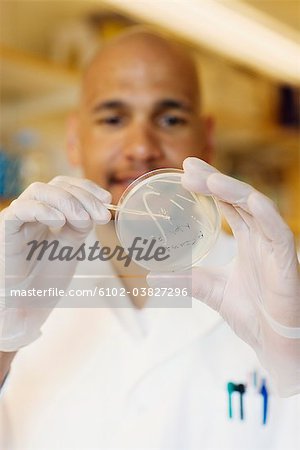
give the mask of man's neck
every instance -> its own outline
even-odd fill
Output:
[[[139,295],[129,295],[134,306],[139,309],[143,308],[145,305],[147,297],[145,296],[141,296],[141,288],[147,288],[148,286],[146,280],[147,270],[137,265],[135,262],[131,261],[128,267],[125,267],[124,260],[120,260],[115,257],[113,257],[110,261],[116,273],[119,277],[127,290],[131,292],[137,287]],[[102,246],[106,246],[113,250],[117,246],[121,245],[116,234],[114,222],[113,220],[106,225],[102,225],[96,228],[97,235]]]

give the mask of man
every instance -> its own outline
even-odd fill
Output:
[[[194,63],[180,47],[148,31],[134,31],[124,34],[110,43],[96,55],[84,74],[79,111],[70,122],[68,134],[68,149],[71,162],[83,168],[86,179],[59,177],[47,184],[37,183],[31,186],[2,213],[2,243],[5,247],[6,272],[13,267],[14,284],[25,289],[50,287],[49,277],[57,287],[68,289],[70,281],[87,274],[89,281],[101,273],[112,279],[115,286],[122,286],[120,278],[130,292],[137,282],[131,283],[125,268],[116,262],[111,265],[88,264],[82,273],[77,262],[27,262],[25,241],[57,238],[61,244],[81,243],[90,238],[93,226],[98,225],[95,232],[102,244],[117,242],[110,226],[105,225],[111,217],[105,204],[117,202],[127,185],[140,175],[154,169],[167,167],[184,168],[183,185],[190,190],[216,196],[237,240],[237,255],[232,264],[219,252],[230,246],[224,236],[204,266],[194,269],[192,295],[212,308],[193,300],[193,308],[144,309],[144,298],[124,298],[124,308],[56,309],[47,320],[49,308],[55,306],[58,299],[48,298],[42,309],[28,298],[14,299],[13,307],[2,308],[1,355],[1,375],[5,378],[15,352],[36,339],[44,322],[42,337],[17,354],[2,397],[5,410],[7,448],[79,448],[147,448],[164,449],[279,448],[296,446],[297,396],[283,401],[274,395],[271,381],[260,381],[267,376],[256,360],[255,353],[271,375],[276,389],[284,395],[292,395],[300,391],[299,366],[300,334],[298,263],[291,232],[269,200],[249,186],[221,174],[201,159],[208,159],[211,139],[209,124],[201,116],[197,75]],[[156,286],[181,283],[182,277],[161,277],[156,274],[148,282]],[[225,323],[217,327],[218,317],[218,311],[229,325],[252,349],[238,340]],[[141,286],[146,286],[145,271],[132,265]],[[247,378],[251,370],[259,371],[250,382]],[[213,256],[220,267],[213,267]],[[113,303],[107,295],[107,307]]]

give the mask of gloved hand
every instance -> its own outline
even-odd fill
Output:
[[[40,334],[40,328],[57,302],[60,298],[26,297],[14,298],[7,295],[10,289],[46,289],[55,287],[59,289],[65,289],[69,284],[76,268],[77,260],[65,261],[50,261],[45,258],[39,261],[35,258],[27,259],[29,249],[27,243],[33,240],[40,242],[44,240],[51,241],[58,240],[59,246],[72,245],[80,245],[91,230],[93,223],[104,224],[110,220],[111,214],[103,204],[111,201],[111,194],[88,180],[65,177],[57,177],[47,184],[38,182],[31,185],[7,208],[0,213],[0,351],[14,351],[36,339]]]
[[[202,301],[219,313],[236,333],[255,350],[261,362],[271,374],[279,393],[284,396],[300,392],[300,293],[299,264],[296,253],[293,234],[281,217],[272,201],[249,185],[218,172],[216,169],[199,159],[192,157],[186,159],[183,164],[184,172],[181,182],[185,188],[192,191],[213,196],[217,199],[223,213],[232,229],[238,248],[238,255],[228,266],[216,268],[201,267],[192,269],[192,283],[185,283],[190,287],[190,295]],[[158,274],[147,275],[150,286],[165,287],[183,287],[182,275]]]

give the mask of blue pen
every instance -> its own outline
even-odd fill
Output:
[[[265,379],[263,379],[262,384],[260,391],[261,396],[262,394],[263,400],[263,425],[265,425],[267,421],[268,411],[268,392]]]

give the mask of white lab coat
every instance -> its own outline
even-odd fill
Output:
[[[216,313],[194,299],[191,308],[146,308],[138,311],[130,307],[130,302],[127,297],[123,308],[56,309],[45,324],[42,337],[17,355],[1,400],[2,440],[1,450],[32,450],[150,449],[187,450],[298,449],[300,445],[299,419],[300,415],[300,396],[282,399],[275,396],[268,376],[261,367],[252,349],[238,338]],[[228,418],[228,399],[226,387],[229,381],[249,384],[244,399],[245,420],[239,419],[238,393],[233,398],[233,419]],[[262,398],[249,383],[253,370],[258,372],[258,377],[265,376],[270,393],[268,422],[262,426]],[[230,238],[223,235],[204,264],[225,263],[233,252]],[[99,273],[99,262],[92,267],[89,263],[88,271],[90,275]],[[105,273],[114,274],[109,263],[102,263]],[[96,278],[88,280],[90,284],[98,283]]]

